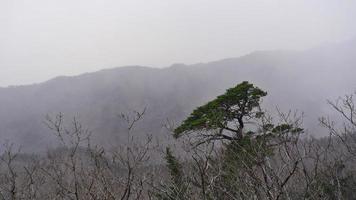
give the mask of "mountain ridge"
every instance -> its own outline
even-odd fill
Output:
[[[166,68],[154,68],[142,66],[128,66],[102,70],[74,76],[63,76],[52,79],[45,82],[31,85],[5,88],[0,88],[0,140],[8,139],[16,143],[23,144],[29,149],[42,148],[52,144],[52,140],[48,130],[42,124],[47,114],[54,115],[59,112],[65,113],[68,118],[78,115],[84,126],[93,131],[95,141],[102,144],[114,141],[120,142],[125,125],[116,117],[122,112],[126,113],[135,110],[141,110],[147,106],[147,113],[143,122],[139,124],[136,131],[139,136],[149,133],[161,138],[168,138],[167,131],[162,128],[162,124],[167,118],[178,123],[196,107],[206,102],[242,81],[250,81],[269,93],[264,103],[266,107],[272,109],[277,105],[284,110],[293,109],[305,111],[308,121],[306,125],[311,131],[317,123],[317,117],[330,113],[326,104],[326,99],[334,99],[355,89],[356,83],[353,77],[356,72],[356,45],[347,43],[338,48],[329,47],[329,49],[300,51],[258,51],[245,56],[189,65],[181,64],[174,64]],[[317,135],[321,133],[312,133]]]

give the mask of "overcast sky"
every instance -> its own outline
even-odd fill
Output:
[[[323,43],[336,42],[347,40],[356,36],[356,1],[352,0],[0,0],[0,86],[25,84],[43,81],[59,75],[72,75],[101,69],[127,65],[142,65],[156,67],[164,67],[176,63],[184,63],[189,64],[239,56],[256,50],[279,49],[306,49]]]

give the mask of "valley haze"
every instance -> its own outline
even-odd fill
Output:
[[[176,64],[166,68],[153,68],[141,66],[131,66],[103,70],[71,77],[63,76],[38,84],[0,88],[0,140],[7,140],[22,145],[25,150],[34,151],[47,148],[53,145],[54,137],[43,123],[47,114],[54,116],[60,112],[64,113],[67,120],[71,120],[75,115],[83,125],[93,132],[93,141],[103,145],[108,146],[123,142],[124,124],[117,116],[121,113],[147,108],[146,114],[143,121],[139,123],[135,134],[139,135],[152,134],[163,141],[170,139],[169,133],[161,126],[168,119],[177,123],[184,119],[194,108],[214,98],[229,88],[245,80],[250,81],[269,93],[262,105],[272,111],[277,106],[283,111],[297,110],[305,114],[305,125],[311,135],[322,136],[328,134],[318,127],[318,117],[331,114],[329,107],[326,102],[327,98],[333,100],[340,96],[351,93],[355,90],[356,80],[354,76],[356,72],[356,39],[342,43],[324,46],[302,51],[259,51],[237,58],[230,58],[207,63],[201,63],[192,65]]]

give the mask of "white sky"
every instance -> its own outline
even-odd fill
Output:
[[[142,65],[156,67],[164,67],[174,63],[189,63],[203,62],[242,55],[255,50],[278,49],[305,49],[326,42],[336,42],[346,40],[356,36],[356,0],[350,0],[0,0],[0,86],[25,84],[43,81],[59,75],[72,75],[112,67],[128,65]]]

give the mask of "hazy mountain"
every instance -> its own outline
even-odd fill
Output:
[[[167,68],[159,69],[136,66],[115,68],[73,77],[59,77],[41,84],[4,88],[0,88],[0,137],[1,141],[8,139],[16,143],[23,144],[25,149],[37,149],[51,145],[52,137],[43,122],[47,113],[53,115],[59,112],[63,112],[69,121],[72,116],[79,116],[79,120],[93,132],[95,140],[106,145],[119,142],[124,124],[116,115],[133,110],[141,110],[147,106],[147,111],[144,121],[139,124],[136,134],[151,133],[161,137],[165,137],[165,130],[161,128],[166,118],[180,122],[195,107],[211,99],[238,83],[245,80],[251,81],[269,93],[265,101],[266,107],[273,108],[277,105],[283,109],[297,109],[305,112],[306,118],[306,126],[312,130],[313,134],[323,134],[313,129],[317,124],[317,118],[322,115],[329,114],[325,99],[334,99],[356,89],[356,40],[342,44],[328,45],[304,51],[261,51],[237,58],[231,58],[213,62],[191,65],[177,64]]]

